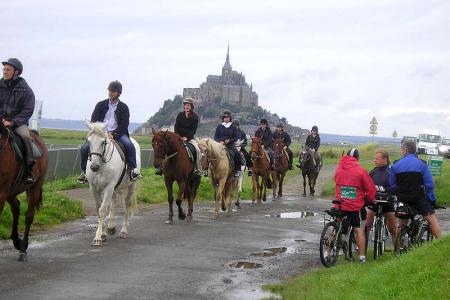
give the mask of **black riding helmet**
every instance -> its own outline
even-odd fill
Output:
[[[14,69],[18,71],[18,75],[21,75],[23,71],[23,66],[21,62],[16,58],[10,58],[6,61],[2,61],[2,64],[5,65],[11,65]]]
[[[264,124],[267,125],[268,125],[268,123],[267,119],[264,118],[260,120],[260,125]]]
[[[314,125],[311,130],[311,131],[315,131],[318,132],[318,127],[315,125]]]
[[[222,122],[225,117],[229,117],[231,122],[231,120],[232,120],[230,111],[227,110],[223,111],[221,118],[222,118]]]
[[[350,156],[354,157],[357,160],[359,160],[359,153],[358,149],[354,148],[350,148],[352,149],[348,150],[347,155]]]
[[[277,128],[284,128],[284,123],[282,122],[278,122],[277,124]]]
[[[236,119],[232,121],[232,124],[236,126],[239,126],[240,124],[239,120]]]
[[[110,82],[108,86],[108,90],[112,92],[118,92],[120,95],[122,92],[122,84],[117,80]]]

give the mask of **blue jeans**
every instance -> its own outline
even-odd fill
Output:
[[[136,158],[136,151],[134,146],[130,139],[127,135],[121,135],[118,140],[124,144],[126,154],[125,152],[127,162],[133,169],[137,167]],[[87,161],[89,156],[89,147],[88,143],[86,143],[81,146],[80,151],[81,168],[84,173],[86,172]]]

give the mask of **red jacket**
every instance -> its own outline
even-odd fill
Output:
[[[374,183],[368,174],[367,171],[362,168],[354,157],[350,156],[344,156],[340,161],[337,167],[335,175],[335,181],[336,187],[335,189],[336,199],[342,200],[341,209],[345,211],[359,211],[364,205],[365,201],[373,203],[375,198],[376,190]],[[338,204],[333,207],[339,208]]]

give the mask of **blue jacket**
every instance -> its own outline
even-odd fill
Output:
[[[386,191],[390,191],[389,178],[391,171],[391,170],[388,166],[384,166],[382,167],[375,167],[375,168],[371,170],[369,174],[373,181],[376,186],[382,186],[385,190]]]
[[[18,127],[24,124],[28,124],[28,121],[31,117],[34,111],[35,103],[35,97],[33,92],[24,79],[19,77],[15,80],[6,82],[3,78],[0,81],[0,119],[5,119],[12,122],[13,128]]]
[[[116,140],[125,134],[129,136],[128,128],[130,115],[128,106],[121,101],[119,101],[115,114],[117,122],[117,127],[112,134],[114,139]],[[109,99],[107,99],[97,103],[92,114],[91,118],[91,122],[104,122],[104,120],[109,108]]]
[[[237,129],[234,125],[232,125],[227,128],[223,125],[219,124],[216,129],[214,137],[214,140],[218,142],[224,142],[227,138],[229,141],[229,143],[225,145],[228,147],[232,147],[236,141]]]
[[[408,154],[401,159],[395,162],[391,168],[391,172],[389,178],[389,183],[392,189],[397,195],[400,201],[405,202],[412,202],[416,201],[420,198],[425,198],[431,202],[435,202],[436,198],[434,192],[434,181],[426,162],[420,159],[414,154]]]

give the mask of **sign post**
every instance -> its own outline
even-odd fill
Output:
[[[442,172],[443,160],[443,156],[433,155],[428,155],[428,159],[427,163],[433,176],[441,176]]]
[[[369,132],[372,136],[372,143],[374,143],[374,135],[377,134],[377,129],[378,129],[377,127],[378,123],[375,117],[376,116],[374,116],[371,121],[370,124],[370,132]]]

